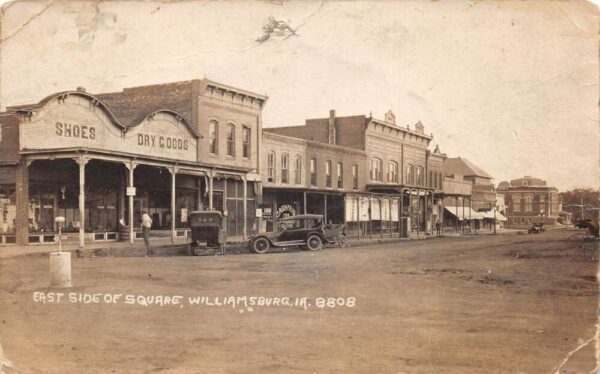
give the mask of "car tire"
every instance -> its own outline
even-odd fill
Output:
[[[312,251],[317,251],[323,248],[323,242],[321,238],[317,235],[316,234],[312,234],[307,238],[306,243],[306,248]]]
[[[270,244],[269,240],[263,237],[262,237],[255,239],[252,243],[251,249],[256,253],[262,254],[267,253],[270,248]]]

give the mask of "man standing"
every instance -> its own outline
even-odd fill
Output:
[[[145,210],[142,215],[142,225],[143,235],[146,251],[146,256],[148,256],[152,255],[152,251],[150,247],[149,235],[151,226],[152,226],[152,220]]]

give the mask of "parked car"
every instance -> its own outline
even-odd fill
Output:
[[[543,223],[534,223],[530,229],[529,227],[528,234],[538,234],[546,231],[547,230],[543,228]]]
[[[346,243],[346,236],[344,230],[344,225],[325,225],[323,222],[323,216],[315,214],[305,214],[287,217],[276,221],[276,231],[267,233],[262,233],[255,236],[250,239],[249,244],[250,249],[257,253],[267,253],[271,247],[304,247],[309,250],[316,251],[322,249],[324,244],[337,244],[344,247]]]
[[[191,231],[191,241],[188,245],[188,255],[195,255],[199,249],[218,249],[220,254],[224,254],[224,246],[227,239],[226,232],[224,228],[224,221],[222,213],[218,211],[210,210],[212,211],[194,211],[189,214],[189,224]]]

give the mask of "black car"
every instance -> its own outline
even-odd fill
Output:
[[[320,250],[324,244],[338,244],[342,247],[346,242],[346,238],[343,225],[325,225],[323,222],[323,216],[315,214],[304,214],[284,218],[276,221],[277,229],[275,232],[263,233],[257,235],[250,239],[249,244],[250,249],[257,253],[267,253],[271,247],[304,247],[310,250],[315,251]]]
[[[213,211],[195,211],[190,213],[189,220],[189,224],[191,231],[191,241],[188,245],[188,255],[195,255],[198,249],[216,249],[222,254],[224,254],[224,246],[227,239],[226,232],[224,228],[224,220],[221,212],[212,210]]]

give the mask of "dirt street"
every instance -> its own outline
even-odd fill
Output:
[[[595,335],[598,308],[597,263],[582,257],[565,257],[562,242],[571,232],[553,231],[542,234],[456,237],[308,252],[212,257],[94,258],[73,259],[73,289],[48,289],[48,256],[25,256],[0,260],[0,340],[6,357],[13,362],[19,373],[272,373],[417,373],[424,372],[451,373],[551,373],[571,351]],[[561,372],[589,372],[596,366],[593,342],[568,359]]]

